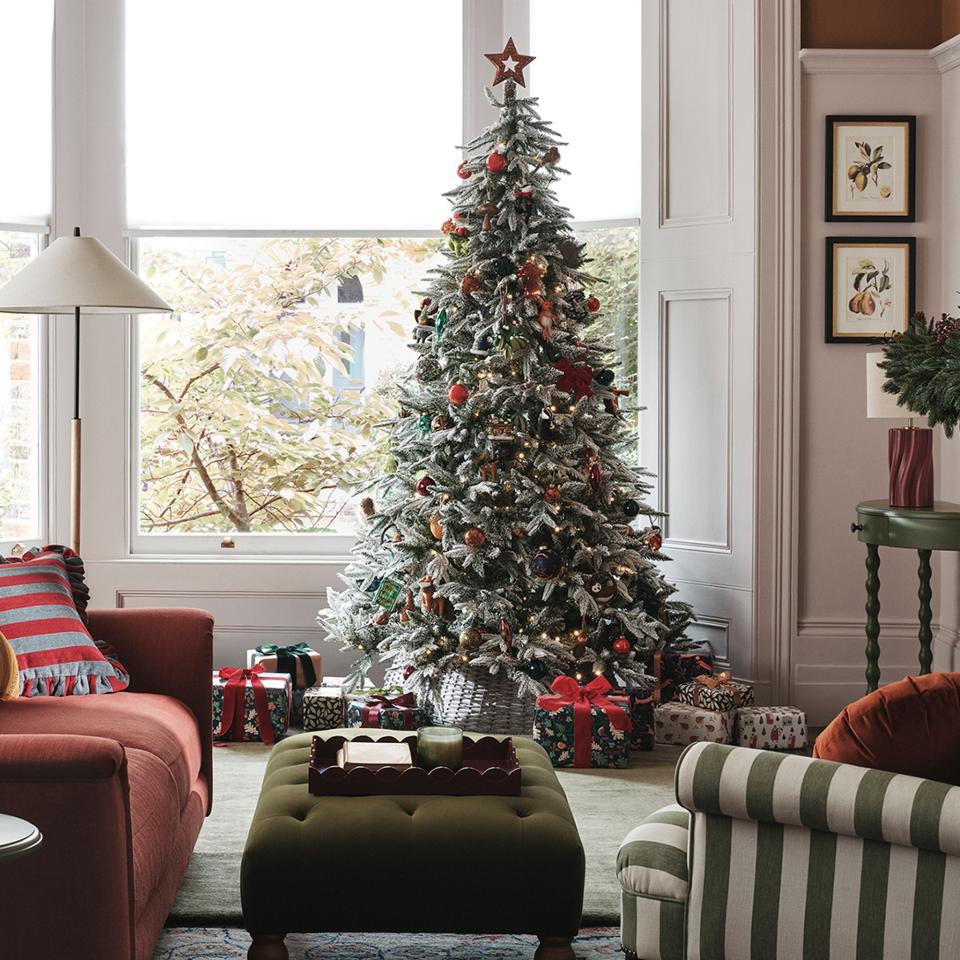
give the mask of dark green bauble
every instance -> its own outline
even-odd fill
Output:
[[[635,500],[629,499],[623,502],[623,511],[626,516],[631,517],[636,517],[640,511],[640,504]]]
[[[431,428],[432,418],[430,414],[424,413],[418,418],[417,423],[418,428],[424,433],[429,432]]]
[[[531,570],[538,579],[549,580],[556,578],[562,572],[562,560],[560,556],[555,550],[545,547],[538,552],[531,562]]]
[[[498,278],[502,279],[515,273],[517,268],[511,259],[507,257],[500,257],[493,261],[493,271]]]
[[[604,386],[609,386],[614,382],[615,374],[613,370],[605,368],[595,371],[594,380],[598,383]]]
[[[547,667],[539,660],[535,659],[524,665],[523,669],[533,680],[542,680],[547,674]]]

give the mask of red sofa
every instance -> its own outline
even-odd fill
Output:
[[[109,695],[23,698],[0,703],[0,811],[35,822],[45,836],[41,850],[25,858],[0,864],[0,956],[7,960],[150,960],[212,798],[211,672],[213,619],[204,611],[180,609],[90,610],[90,629],[96,640],[111,644],[131,676],[129,690]]]

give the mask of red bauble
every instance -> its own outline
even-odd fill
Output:
[[[466,169],[466,160],[457,166],[457,174],[460,178],[465,180],[470,178],[472,176],[472,172]]]
[[[404,680],[408,679],[414,672],[414,666],[408,666],[404,668],[403,675]]]
[[[506,158],[500,153],[494,152],[489,155],[486,162],[487,169],[491,172],[498,173],[502,172],[507,168],[508,162]]]
[[[431,298],[425,296],[422,300],[420,305],[421,309],[425,309],[431,305]]]
[[[470,237],[470,230],[465,226],[456,226],[453,231],[456,236],[463,238]]]
[[[486,541],[486,534],[479,528],[471,528],[464,534],[464,541],[468,547],[477,548],[483,546]]]
[[[600,301],[596,296],[591,296],[585,303],[586,310],[591,313],[596,313],[601,307]]]
[[[463,384],[457,383],[450,388],[448,395],[449,401],[453,404],[458,406],[465,403],[469,396],[469,391]]]
[[[562,498],[562,494],[559,488],[555,486],[548,486],[544,492],[544,498],[546,502],[552,505],[558,504]]]
[[[621,635],[613,642],[612,646],[613,652],[619,656],[624,656],[628,654],[631,648],[630,642],[626,637]]]
[[[419,479],[416,485],[416,492],[420,495],[425,496],[429,494],[431,489],[435,484],[435,480],[431,477],[425,475]]]
[[[461,292],[465,295],[468,295],[482,288],[482,282],[473,274],[466,274],[462,279],[460,285]]]
[[[652,552],[659,552],[662,546],[662,537],[658,534],[651,534],[647,540],[647,544]]]

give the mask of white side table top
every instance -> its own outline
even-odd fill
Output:
[[[29,854],[42,844],[42,836],[38,828],[27,821],[14,817],[0,814],[0,861],[11,860]]]

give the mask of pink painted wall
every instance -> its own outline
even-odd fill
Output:
[[[842,706],[863,693],[864,548],[848,530],[858,501],[886,497],[886,434],[891,422],[866,420],[864,354],[873,347],[824,343],[824,238],[830,236],[917,236],[918,306],[929,311],[941,310],[941,77],[925,53],[916,54],[916,72],[894,72],[892,63],[855,64],[834,59],[831,72],[816,70],[830,65],[811,51],[812,59],[803,58],[801,148],[802,152],[801,307],[800,514],[798,630],[792,656],[796,697],[807,709],[813,723],[828,721]],[[918,216],[915,224],[825,223],[824,218],[824,117],[830,113],[918,115]],[[881,662],[884,682],[916,670],[917,557],[913,552],[887,550],[881,555]]]

